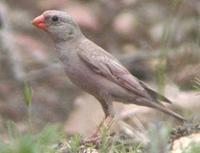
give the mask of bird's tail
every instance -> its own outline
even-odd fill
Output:
[[[183,122],[188,121],[186,119],[177,113],[176,113],[173,111],[165,107],[164,106],[154,102],[148,101],[146,101],[147,106],[154,108],[163,112],[174,117],[180,121]]]
[[[143,87],[144,88],[145,88],[147,92],[151,97],[154,101],[155,99],[155,102],[157,102],[161,101],[166,102],[171,104],[172,103],[169,99],[162,95],[158,93],[146,85],[144,82],[140,81],[140,83]]]

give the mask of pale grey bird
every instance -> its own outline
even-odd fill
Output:
[[[64,66],[65,72],[72,82],[85,91],[89,93],[98,99],[101,104],[104,111],[106,117],[113,117],[113,107],[112,105],[113,101],[116,101],[128,104],[135,104],[149,107],[157,109],[172,116],[173,116],[179,120],[184,121],[185,119],[180,115],[168,109],[162,105],[159,101],[161,100],[168,103],[172,103],[167,98],[159,94],[151,89],[140,80],[135,77],[123,66],[120,63],[117,59],[100,47],[93,42],[86,38],[82,33],[79,27],[76,22],[74,22],[71,16],[65,12],[53,10],[48,10],[41,15],[35,18],[32,22],[32,24],[39,28],[44,30],[50,35],[54,42],[56,47],[56,51],[60,60],[61,60]]]

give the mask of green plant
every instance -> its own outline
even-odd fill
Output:
[[[193,144],[193,143],[189,145],[183,152],[184,153],[199,153],[200,151],[200,145],[198,144]]]
[[[195,78],[194,83],[194,88],[198,91],[200,91],[200,78]]]
[[[167,151],[168,150],[167,146],[168,146],[169,128],[168,129],[167,125],[159,124],[155,123],[157,124],[151,126],[149,133],[149,137],[151,141],[150,143],[149,150],[150,148],[149,152],[152,153],[161,153],[161,152],[163,153]]]
[[[20,134],[16,136],[15,136],[8,140],[8,143],[4,143],[3,141],[0,141],[0,153],[51,153],[55,152],[55,150],[52,146],[63,138],[63,133],[61,133],[58,127],[59,126],[47,126],[47,127],[43,129],[40,133],[36,134],[32,134],[28,133],[24,134]],[[17,129],[13,129],[11,130],[15,130]]]
[[[80,150],[81,142],[81,136],[78,134],[76,134],[72,136],[70,140],[69,153],[75,153],[79,151]]]
[[[29,107],[30,107],[32,100],[32,89],[28,83],[26,82],[25,81],[24,86],[23,92],[24,100],[25,104]]]

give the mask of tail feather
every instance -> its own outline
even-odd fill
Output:
[[[154,102],[152,102],[148,100],[143,100],[145,101],[147,106],[153,108],[154,108],[163,112],[174,117],[180,121],[182,122],[186,121],[186,119],[177,113],[176,113],[173,111],[165,107]]]
[[[168,99],[162,95],[149,88],[146,88],[147,92],[156,100],[159,99],[160,100],[171,104],[172,102]]]
[[[145,88],[148,94],[149,94],[157,103],[159,99],[160,100],[171,104],[172,103],[169,99],[162,95],[158,93],[152,89],[150,88],[141,81],[140,80],[140,84],[144,87],[142,88]]]

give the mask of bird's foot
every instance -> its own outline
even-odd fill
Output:
[[[83,139],[83,144],[99,144],[101,140],[101,137],[97,135],[96,136],[92,136],[88,138],[87,137],[84,141]]]
[[[83,142],[85,144],[90,144],[88,143],[96,144],[100,143],[102,136],[102,135],[106,135],[105,134],[109,136],[110,136],[110,131],[109,131],[113,123],[113,118],[110,116],[109,116],[105,118],[100,124],[97,129],[90,137],[86,138]]]

